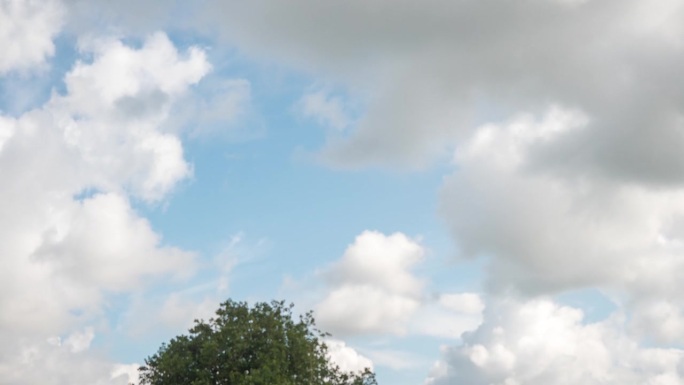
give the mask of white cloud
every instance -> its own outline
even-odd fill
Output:
[[[42,65],[48,57],[54,54],[55,48],[53,40],[62,27],[65,11],[61,3],[56,0],[3,0],[0,4],[0,46],[4,48],[0,59],[0,75],[13,70],[23,70]]]
[[[632,316],[630,324],[632,330],[639,335],[651,337],[656,343],[665,345],[680,344],[684,341],[684,305],[676,296],[673,300],[666,297],[657,298],[659,297],[644,296],[628,304],[628,308],[632,310]]]
[[[444,349],[442,361],[436,364],[426,384],[435,385],[456,383],[510,385],[516,384],[545,385],[568,384],[679,384],[684,380],[681,370],[684,359],[684,352],[680,350],[642,347],[637,341],[624,332],[624,321],[617,315],[604,321],[590,324],[584,324],[582,310],[558,305],[548,300],[540,299],[523,302],[510,300],[493,300],[486,311],[484,323],[475,331],[464,336],[462,344]]]
[[[388,236],[377,232],[365,231],[356,238],[354,243],[348,247],[341,259],[324,272],[324,276],[329,283],[330,289],[323,300],[316,306],[316,313],[323,329],[335,333],[344,334],[379,332],[404,333],[407,321],[420,306],[423,283],[411,273],[412,267],[423,259],[424,251],[421,245],[400,233],[396,233]]]
[[[37,260],[50,265],[54,264],[56,270],[59,274],[81,283],[86,287],[93,286],[112,291],[130,291],[141,286],[143,279],[162,273],[169,272],[186,276],[192,274],[193,265],[192,254],[170,247],[160,247],[160,236],[155,234],[146,220],[138,217],[123,197],[111,194],[98,194],[81,202],[75,202],[63,212],[58,212],[59,220],[45,230],[42,244],[33,255]]]
[[[480,324],[483,305],[480,296],[474,293],[445,293],[432,298],[426,294],[427,281],[412,272],[424,260],[425,250],[418,242],[401,233],[387,235],[372,231],[363,231],[345,251],[343,256],[317,275],[324,279],[325,287],[309,289],[319,293],[315,306],[316,316],[323,330],[342,336],[383,334],[432,336],[441,338],[458,339],[463,332],[474,329]],[[299,291],[306,290],[298,287]]]
[[[410,352],[400,350],[371,348],[363,351],[370,357],[377,366],[382,366],[390,368],[394,370],[407,370],[414,369],[418,367],[424,366],[426,359],[420,355]]]
[[[96,188],[112,189],[122,185],[135,195],[150,201],[161,199],[180,180],[188,176],[192,170],[184,160],[180,140],[175,136],[164,131],[164,125],[171,116],[172,101],[180,97],[192,85],[197,83],[211,68],[203,52],[193,47],[185,54],[179,53],[167,37],[161,33],[156,33],[146,39],[141,49],[133,49],[115,40],[93,40],[84,45],[94,53],[94,61],[90,63],[79,62],[66,77],[67,95],[53,97],[48,106],[53,118],[63,132],[66,143],[77,151],[84,166],[96,169],[90,177]]]
[[[202,51],[192,47],[187,53],[179,53],[164,34],[153,34],[138,48],[131,48],[116,40],[94,40],[86,47],[93,56],[90,62],[78,62],[65,78],[66,93],[55,93],[44,105],[12,118],[5,116],[0,117],[0,167],[3,171],[0,196],[0,317],[3,345],[0,349],[0,377],[11,384],[126,384],[127,376],[112,376],[113,364],[90,347],[96,329],[88,329],[85,325],[106,323],[102,316],[110,294],[139,290],[164,277],[187,277],[196,267],[195,254],[164,245],[160,235],[132,208],[131,198],[155,202],[167,196],[178,182],[190,175],[191,168],[184,159],[179,137],[165,130],[166,121],[172,117],[171,105],[211,69]],[[65,336],[55,345],[53,336]],[[21,7],[20,2],[4,3]]]
[[[481,314],[484,309],[484,304],[480,296],[474,293],[450,293],[439,296],[438,302],[445,308],[450,310],[467,314]]]
[[[332,339],[326,339],[324,342],[328,349],[328,358],[343,371],[348,372],[357,372],[362,371],[366,368],[373,369],[373,362],[369,359],[358,353],[356,350],[349,346],[343,341]]]
[[[138,368],[141,366],[138,364],[131,364],[127,365],[116,365],[112,371],[111,376],[112,380],[119,381],[119,378],[123,377],[127,378],[127,384],[135,384],[139,383],[139,377]]]
[[[346,283],[361,284],[370,284],[398,294],[419,295],[424,282],[414,276],[411,270],[415,265],[423,260],[425,252],[422,246],[415,241],[400,233],[395,233],[389,236],[373,231],[365,231],[356,238],[354,243],[348,247],[340,260],[334,264],[326,274],[326,278],[334,284]]]
[[[463,333],[473,330],[481,323],[484,305],[480,296],[474,293],[450,293],[441,295],[436,300],[428,301],[424,301],[420,309],[414,316],[410,324],[410,329],[411,333],[442,338],[459,339]]]
[[[95,336],[93,328],[89,327],[82,332],[75,332],[70,335],[63,341],[62,346],[68,347],[69,351],[73,353],[77,353],[82,352],[89,349],[92,342]]]
[[[137,376],[133,370],[138,365],[116,365],[111,363],[102,353],[91,348],[90,343],[94,336],[92,329],[88,328],[82,332],[76,332],[67,336],[63,343],[60,339],[42,340],[32,337],[23,337],[18,339],[16,335],[10,336],[4,330],[2,336],[4,344],[0,352],[0,374],[5,384],[28,384],[61,385],[65,384],[84,385],[128,385],[130,381],[136,380]]]
[[[352,285],[344,286],[331,290],[322,302],[318,304],[316,310],[321,326],[336,335],[345,335],[359,333],[381,333],[385,332],[401,334],[406,332],[406,323],[420,306],[420,301],[414,298],[392,293],[371,285]]]

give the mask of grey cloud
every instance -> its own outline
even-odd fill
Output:
[[[521,116],[501,125],[482,126],[472,138],[457,149],[456,161],[460,168],[446,179],[442,190],[440,211],[465,257],[489,256],[489,287],[495,291],[504,291],[512,288],[531,294],[595,285],[612,285],[636,293],[673,296],[664,282],[674,282],[682,270],[680,241],[682,237],[676,226],[683,213],[681,189],[655,189],[647,185],[637,185],[594,176],[570,177],[539,172],[529,167],[534,161],[534,149],[586,129],[586,122],[580,113],[553,109],[540,121],[528,116]]]
[[[115,108],[124,120],[127,119],[135,120],[140,119],[144,119],[150,116],[154,116],[168,104],[169,96],[158,89],[142,92],[136,95],[122,97],[115,102]]]
[[[579,3],[555,1],[430,1],[424,2],[352,1],[332,3],[306,0],[284,3],[265,0],[246,3],[218,0],[210,10],[220,21],[228,39],[257,54],[281,58],[308,69],[332,76],[359,89],[372,90],[368,113],[350,139],[336,138],[325,153],[334,162],[354,166],[373,164],[415,166],[424,163],[473,128],[473,114],[479,103],[507,114],[520,109],[537,112],[554,102],[582,109],[592,117],[592,129],[578,137],[562,138],[539,156],[539,163],[550,164],[565,163],[574,156],[574,173],[591,172],[631,180],[669,183],[683,180],[677,166],[684,162],[677,148],[684,144],[677,116],[681,115],[683,81],[677,70],[684,62],[684,50],[677,37],[681,30],[683,7],[679,2],[657,1],[645,6],[639,1],[590,1]],[[657,145],[668,143],[668,151],[659,151]]]
[[[252,56],[276,59],[335,81],[368,98],[367,113],[349,136],[333,135],[321,154],[329,163],[344,167],[384,166],[418,168],[429,164],[470,134],[478,122],[523,111],[538,113],[553,103],[581,109],[592,118],[592,126],[584,133],[563,137],[538,149],[535,164],[546,172],[564,172],[576,175],[595,174],[627,181],[669,184],[684,182],[684,174],[680,172],[684,157],[678,149],[684,145],[681,126],[684,79],[677,73],[684,63],[684,47],[680,40],[684,22],[684,5],[677,1],[661,0],[646,3],[634,0],[584,1],[539,0],[511,1],[440,0],[414,1],[355,0],[340,2],[255,0],[250,2],[210,0],[195,10],[186,10],[188,24],[207,34],[217,33]],[[172,2],[144,2],[145,12],[132,12],[126,5],[107,7],[118,22],[159,28],[170,16],[186,8]]]

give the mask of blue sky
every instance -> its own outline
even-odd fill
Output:
[[[421,1],[350,0],[343,2],[254,0],[248,3],[229,0],[85,2],[70,0],[0,0],[0,251],[0,375],[8,384],[137,384],[136,368],[165,341],[188,330],[194,318],[208,318],[224,299],[293,302],[299,312],[314,310],[319,328],[331,332],[330,358],[347,371],[372,366],[381,384],[540,384],[684,384],[684,302],[681,298],[684,242],[684,82],[679,74],[684,60],[684,2],[677,0],[638,0]]]

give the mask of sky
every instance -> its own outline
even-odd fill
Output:
[[[313,310],[319,328],[332,334],[327,340],[331,360],[347,371],[371,366],[383,385],[565,385],[684,384],[684,143],[684,0],[335,0],[202,0],[181,2],[164,0],[0,0],[0,379],[8,385],[124,385],[137,382],[136,368],[164,342],[187,331],[195,319],[208,319],[224,300],[293,302],[297,313]]]

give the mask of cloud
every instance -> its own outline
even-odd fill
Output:
[[[468,314],[481,314],[484,309],[484,303],[479,295],[472,293],[460,293],[456,294],[444,294],[439,297],[438,301],[440,305],[447,309]]]
[[[10,71],[20,71],[41,66],[45,64],[46,59],[54,54],[55,50],[53,39],[59,32],[63,24],[65,11],[61,3],[55,0],[35,1],[8,0],[0,3],[0,44],[3,48],[3,53],[0,59],[0,76]]]
[[[684,379],[682,371],[684,352],[678,349],[650,348],[641,346],[639,342],[624,332],[624,320],[617,314],[601,322],[586,324],[582,322],[583,314],[579,309],[558,305],[549,300],[541,299],[522,301],[507,299],[490,301],[482,324],[475,332],[463,334],[463,344],[443,349],[443,360],[435,365],[425,385],[452,384],[456,383],[509,385],[518,384],[637,384],[680,384]]]
[[[341,259],[323,273],[330,286],[329,290],[322,301],[316,306],[316,314],[322,328],[336,334],[346,335],[350,334],[376,332],[405,333],[405,323],[420,306],[423,283],[412,274],[411,268],[423,259],[424,253],[423,247],[399,232],[388,236],[378,232],[366,231],[359,235],[347,249]]]
[[[163,290],[137,291],[131,295],[128,306],[120,316],[117,326],[118,330],[133,342],[144,338],[150,341],[165,338],[177,334],[179,330],[188,330],[194,325],[194,321],[202,319],[207,320],[213,317],[220,304],[232,295],[231,287],[232,279],[244,264],[249,264],[260,258],[269,246],[267,239],[250,240],[243,232],[238,232],[227,239],[220,252],[210,259],[195,264],[196,274],[189,279],[178,282],[164,282]]]
[[[208,73],[211,67],[202,51],[192,46],[185,55],[178,52],[166,35],[157,32],[147,38],[140,49],[133,49],[116,40],[107,39],[83,41],[83,49],[95,55],[92,63],[78,62],[65,78],[67,94],[53,96],[47,107],[48,118],[61,129],[67,145],[77,153],[93,187],[108,190],[125,187],[128,193],[148,201],[159,200],[180,180],[188,176],[192,170],[183,158],[183,151],[179,138],[164,131],[164,124],[172,115],[171,107],[173,102]]]
[[[356,238],[353,244],[348,247],[340,260],[331,267],[326,277],[333,283],[373,284],[389,291],[401,294],[414,295],[420,293],[423,283],[409,270],[424,259],[425,252],[422,246],[401,233],[397,233],[387,236],[378,232],[370,231],[365,231]]]
[[[179,136],[165,131],[165,123],[173,116],[170,106],[211,69],[204,53],[195,47],[180,53],[164,34],[157,33],[144,40],[139,48],[133,48],[113,39],[92,39],[81,46],[84,60],[77,62],[64,78],[65,93],[55,92],[45,104],[15,117],[0,115],[0,167],[3,171],[0,196],[0,317],[3,345],[0,349],[1,377],[13,384],[55,383],[94,384],[126,383],[126,376],[111,376],[115,366],[103,355],[93,352],[90,346],[96,330],[108,321],[102,318],[112,294],[120,295],[143,289],[164,278],[187,278],[197,266],[194,253],[167,246],[149,223],[133,208],[132,199],[152,203],[162,201],[179,182],[191,175],[191,166],[185,161]],[[9,2],[10,6],[21,7],[20,3]],[[60,342],[50,345],[47,340]]]
[[[373,231],[363,231],[345,251],[342,257],[319,274],[326,284],[315,307],[317,319],[322,329],[341,336],[380,334],[393,334],[398,335],[415,334],[457,339],[464,331],[471,330],[479,325],[483,306],[479,295],[472,293],[445,293],[432,298],[426,292],[428,281],[416,275],[413,270],[425,259],[425,249],[421,244],[401,233],[387,235]]]
[[[137,379],[136,373],[132,370],[134,365],[127,366],[112,364],[102,353],[90,347],[90,343],[95,336],[91,328],[83,331],[77,331],[69,335],[63,340],[58,337],[42,340],[37,338],[25,337],[18,339],[16,335],[12,336],[6,335],[4,330],[2,336],[4,343],[0,353],[0,375],[5,383],[12,384],[32,384],[61,385],[66,383],[80,385],[126,385]]]
[[[458,170],[446,179],[441,194],[441,211],[463,256],[488,258],[487,290],[498,293],[513,291],[530,295],[544,294],[585,287],[599,287],[614,291],[626,311],[632,312],[634,327],[647,336],[664,341],[684,341],[681,316],[684,303],[680,300],[682,265],[682,234],[679,224],[684,214],[684,191],[676,186],[656,188],[648,184],[634,184],[590,173],[580,176],[568,175],[565,171],[540,167],[536,156],[539,149],[573,132],[590,129],[591,122],[579,111],[552,106],[542,117],[523,114],[505,123],[481,126],[456,152],[455,163]]]
[[[621,334],[622,323],[584,324],[578,311],[534,299],[530,304],[490,305],[509,315],[501,323],[502,330],[536,336],[517,321],[547,319],[572,354],[589,349],[569,341],[583,341],[614,358],[594,357],[570,380],[589,383],[615,366],[621,368],[605,381],[679,381],[673,350],[641,348],[636,341],[645,336],[663,344],[684,341],[682,286],[684,148],[684,81],[680,74],[684,58],[684,2],[673,0],[640,0],[410,1],[353,0],[340,2],[254,0],[249,2],[211,0],[192,12],[177,2],[108,3],[67,1],[75,31],[91,11],[125,28],[133,25],[145,35],[179,14],[188,15],[184,25],[213,37],[214,30],[244,53],[300,69],[347,89],[352,97],[363,96],[365,114],[352,123],[342,118],[344,110],[331,94],[314,92],[301,99],[302,113],[323,123],[346,128],[342,134],[333,130],[321,154],[330,164],[346,167],[386,166],[413,169],[423,167],[455,150],[454,172],[443,181],[439,210],[464,258],[486,258],[488,294],[515,293],[530,297],[583,287],[597,287],[615,291],[632,337]],[[46,105],[14,118],[0,116],[0,166],[3,170],[0,211],[0,238],[0,254],[10,261],[0,276],[0,325],[24,333],[65,333],[83,319],[72,310],[95,310],[109,290],[117,290],[152,276],[172,275],[191,263],[192,255],[166,246],[128,201],[160,202],[193,170],[184,159],[178,128],[168,121],[183,114],[173,108],[211,70],[202,49],[179,52],[164,34],[156,33],[135,49],[117,40],[83,39],[82,50],[94,59],[78,63],[65,79],[66,94],[55,94]],[[425,253],[419,243],[404,236],[363,233],[336,264],[320,275],[328,286],[316,308],[322,324],[339,333],[426,333],[453,338],[476,321],[481,307],[471,296],[426,298],[426,282],[412,272]],[[554,340],[539,339],[531,350],[559,360],[532,367],[513,341],[497,337],[491,314],[482,327],[451,352],[459,357],[441,363],[437,377],[451,378],[453,365],[476,382],[555,381],[560,384],[567,357]],[[126,258],[135,274],[89,266],[101,287],[67,272],[79,256],[60,248],[88,252],[89,228],[120,233],[142,249],[169,257],[170,265],[156,269]],[[50,40],[59,30],[58,4],[33,13],[45,18],[27,19],[14,2],[0,10],[10,27],[44,25],[23,35],[40,36],[37,50],[0,59],[0,73],[42,64],[53,50]],[[237,109],[248,93],[246,82],[219,84],[217,94],[191,108],[213,121],[225,118],[216,111]],[[100,219],[95,213],[106,207],[117,207],[118,217]],[[0,43],[10,35],[0,26]],[[640,369],[632,372],[612,360]],[[227,104],[216,102],[228,93]],[[116,246],[114,254],[130,250]],[[111,260],[96,253],[96,261]]]
[[[369,359],[360,354],[354,349],[350,347],[343,341],[332,339],[326,339],[324,342],[328,349],[328,358],[343,371],[348,372],[357,372],[362,371],[366,368],[373,369],[373,362]]]
[[[245,2],[215,1],[205,8],[204,22],[220,24],[226,38],[251,54],[275,58],[343,83],[371,96],[364,116],[349,139],[332,140],[325,152],[333,161],[350,166],[383,165],[419,166],[434,158],[473,129],[479,116],[509,116],[520,110],[540,110],[550,102],[581,108],[592,118],[595,135],[579,135],[558,145],[565,151],[549,151],[549,162],[568,163],[568,157],[582,150],[583,154],[568,165],[625,180],[665,183],[683,182],[680,170],[684,158],[678,150],[684,139],[679,133],[683,82],[677,72],[684,60],[684,48],[680,39],[684,7],[679,1],[659,0],[645,5],[640,1],[566,1],[482,2],[473,0],[454,2],[434,0],[417,3],[407,0],[397,2],[356,0],[339,3],[322,3],[311,0],[299,0],[285,5],[273,0]]]
[[[173,248],[160,246],[160,236],[154,233],[147,221],[137,216],[130,207],[128,202],[117,194],[98,194],[90,198],[74,204],[71,209],[61,213],[59,221],[45,231],[43,242],[33,255],[36,260],[50,265],[54,264],[56,272],[88,287],[92,286],[111,291],[129,291],[142,286],[142,279],[168,272],[184,275],[190,275],[193,269],[192,254]]]
[[[339,97],[334,96],[322,89],[318,89],[307,93],[301,98],[297,104],[299,112],[306,118],[312,119],[322,126],[329,127],[338,130],[342,130],[350,125],[351,119],[345,110],[345,106],[343,100]]]
[[[273,0],[259,0],[246,3],[222,0],[212,0],[196,11],[175,2],[145,2],[142,10],[125,3],[96,2],[105,10],[101,16],[125,26],[148,31],[163,27],[174,14],[187,14],[186,25],[237,46],[247,54],[301,69],[349,89],[353,97],[363,95],[365,115],[343,136],[333,133],[321,154],[332,164],[345,167],[387,166],[413,169],[427,166],[436,159],[443,159],[484,120],[508,118],[524,110],[540,114],[551,102],[582,110],[591,120],[592,129],[560,137],[539,153],[540,163],[566,168],[566,172],[581,175],[588,172],[623,181],[663,185],[683,183],[681,119],[684,84],[678,71],[684,62],[684,46],[679,38],[684,24],[684,4],[675,0],[654,0],[646,6],[640,0],[576,1],[563,0],[514,2],[499,0],[491,2],[430,0],[417,3],[407,0],[397,2],[356,0],[337,3],[298,0],[285,5]],[[68,4],[76,10],[84,7],[73,1]],[[93,17],[86,12],[80,18]]]
[[[436,300],[424,300],[420,309],[414,316],[410,322],[409,330],[411,334],[416,334],[437,337],[441,339],[460,339],[461,335],[465,332],[473,330],[479,326],[482,321],[482,312],[485,307],[479,294],[471,293],[449,293],[438,296]]]
[[[524,114],[503,125],[487,125],[480,128],[471,139],[457,150],[456,160],[459,170],[446,180],[441,194],[442,211],[463,254],[492,257],[492,284],[501,287],[511,284],[528,291],[553,290],[605,283],[617,283],[647,285],[645,275],[651,276],[663,272],[667,278],[666,269],[678,269],[679,233],[670,230],[684,208],[678,202],[682,192],[678,189],[654,189],[638,185],[617,182],[590,175],[573,178],[538,170],[533,155],[537,148],[573,130],[582,130],[586,123],[582,115],[570,110],[552,108],[540,119]]]
[[[174,105],[179,116],[176,120],[179,131],[188,130],[191,137],[214,136],[233,132],[237,123],[241,123],[250,108],[251,94],[251,83],[245,79],[226,79],[214,74],[206,77],[189,93],[180,101]]]
[[[416,299],[393,293],[389,293],[379,288],[368,285],[354,285],[335,289],[327,295],[325,299],[319,304],[316,310],[322,327],[337,335],[345,335],[359,333],[390,333],[403,334],[407,331],[404,325],[415,311],[419,308],[420,302]]]
[[[365,349],[364,353],[370,357],[376,365],[392,369],[398,371],[402,371],[414,369],[422,366],[426,366],[426,359],[420,355],[415,353],[400,350],[371,348],[372,349]]]

